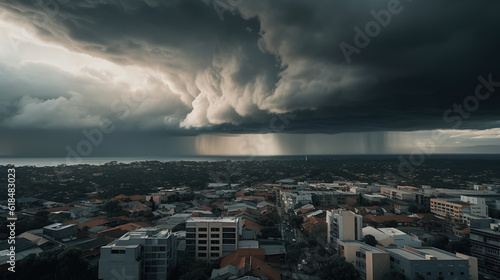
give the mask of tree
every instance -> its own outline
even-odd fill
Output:
[[[465,254],[470,255],[471,251],[470,250],[470,239],[466,237],[463,237],[458,240],[452,241],[449,242],[447,246],[447,251],[449,251],[453,253],[456,253],[457,252]]]
[[[123,212],[123,208],[122,207],[117,200],[110,200],[112,201],[108,201],[103,207],[103,210],[110,215],[119,215]]]
[[[328,259],[320,269],[318,275],[320,279],[325,279],[331,280],[329,279],[344,280],[356,280],[360,277],[359,273],[352,264],[345,261],[345,258],[339,255],[334,255]]]
[[[435,235],[430,241],[429,244],[433,247],[440,248],[438,249],[446,250],[449,242],[449,238],[446,236],[441,234],[437,234],[439,235]]]
[[[303,218],[302,216],[292,215],[294,216],[290,216],[290,224],[291,226],[296,228],[300,228],[300,227],[303,222]]]
[[[406,276],[401,272],[397,270],[391,269],[391,271],[383,275],[382,279],[387,280],[407,280]]]
[[[369,235],[364,236],[364,242],[369,245],[372,246],[376,246],[377,242],[376,238],[372,235],[368,234]]]
[[[302,251],[298,244],[292,243],[288,243],[286,247],[286,262],[287,260],[288,264],[293,265],[297,263],[300,258]]]
[[[261,229],[261,234],[262,238],[266,239],[271,237],[272,238],[277,238],[281,237],[281,235],[280,230],[276,227],[265,227]]]

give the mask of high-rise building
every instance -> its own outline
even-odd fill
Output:
[[[328,243],[335,248],[337,248],[337,240],[361,240],[363,237],[362,232],[363,224],[361,215],[358,215],[351,211],[339,209],[340,210],[329,210],[326,217],[328,234]]]
[[[156,228],[142,228],[136,231],[129,232],[113,242],[105,246],[101,247],[101,255],[99,263],[99,279],[105,280],[120,279],[149,280],[165,280],[176,264],[176,250],[177,244],[176,237],[167,230],[161,231]]]
[[[360,274],[361,279],[366,280],[384,280],[383,276],[390,271],[390,260],[389,253],[382,248],[379,248],[368,245],[360,241],[346,241],[338,240],[337,252],[346,259],[347,262],[351,263]]]
[[[483,229],[471,228],[470,233],[471,255],[477,258],[478,264],[479,273],[491,277],[495,279],[500,279],[500,232],[496,230],[492,230],[488,228]]]
[[[193,217],[188,220],[186,226],[186,249],[194,251],[196,258],[206,260],[215,260],[230,254],[238,249],[238,244],[242,230],[241,218],[231,217],[214,218],[210,217]]]

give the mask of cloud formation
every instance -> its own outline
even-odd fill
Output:
[[[94,126],[104,119],[115,120],[119,130],[136,131],[168,131],[173,134],[194,135],[204,133],[256,133],[267,128],[274,114],[293,113],[297,117],[282,131],[292,133],[330,133],[380,131],[406,131],[453,128],[451,124],[443,120],[443,113],[473,94],[478,83],[477,77],[492,75],[494,81],[499,81],[500,39],[496,36],[500,23],[490,20],[500,13],[500,3],[493,1],[400,1],[401,12],[392,16],[389,24],[380,31],[360,53],[353,54],[351,63],[347,62],[339,44],[345,42],[354,45],[357,27],[363,30],[368,22],[376,20],[372,14],[388,7],[389,0],[355,1],[255,1],[245,0],[223,13],[223,22],[209,0],[139,1],[90,0],[80,1],[42,1],[36,4],[28,0],[0,2],[0,27],[7,42],[0,50],[1,90],[0,123],[7,127],[54,129],[81,128]],[[463,119],[459,129],[486,129],[498,127],[500,99],[496,93],[481,103],[471,116]],[[23,26],[29,30],[28,36],[12,26]]]

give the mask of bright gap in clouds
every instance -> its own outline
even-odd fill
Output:
[[[381,132],[326,134],[273,134],[223,135],[200,135],[196,137],[196,154],[205,155],[263,156],[269,155],[338,154],[407,154],[425,150],[434,153],[484,153],[488,150],[480,148],[498,144],[500,136],[500,128],[483,130],[432,130],[403,132],[399,131],[389,132]],[[493,153],[500,152],[500,149],[489,150]]]

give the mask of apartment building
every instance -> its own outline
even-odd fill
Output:
[[[380,193],[385,196],[391,199],[405,200],[408,201],[416,201],[416,192],[412,191],[409,191],[405,189],[400,189],[388,187],[381,187],[380,189]]]
[[[471,255],[477,258],[478,264],[479,273],[490,277],[494,279],[500,279],[500,232],[497,230],[492,230],[487,228],[481,229],[475,228],[471,228],[470,233]]]
[[[432,198],[431,201],[431,212],[440,216],[448,218],[458,222],[463,221],[463,216],[464,212],[468,213],[471,211],[466,210],[464,211],[465,208],[470,208],[470,204],[456,199],[446,199]]]
[[[101,254],[99,262],[99,268],[98,277],[103,280],[126,279],[157,280],[166,279],[176,265],[176,260],[177,242],[176,237],[167,230],[159,230],[156,228],[142,228],[136,231],[129,232],[113,242],[105,246],[101,247]]]
[[[215,260],[230,254],[238,249],[238,244],[242,230],[241,219],[236,217],[224,217],[220,218],[206,217],[191,217],[186,224],[186,243],[187,249],[193,250],[197,259],[208,260]]]
[[[345,257],[346,261],[354,265],[355,268],[360,274],[361,279],[366,280],[384,280],[383,275],[390,271],[390,256],[383,248],[370,246],[360,241],[355,241],[339,240],[337,246],[337,251],[339,255]]]
[[[445,279],[462,280],[478,280],[477,267],[477,259],[460,253],[454,254],[432,247],[412,247],[408,246],[400,247],[395,246],[391,247],[370,246],[360,241],[344,241],[340,240],[338,243],[338,253],[346,258],[346,261],[352,263],[359,272],[362,280],[383,280],[384,275],[392,269],[399,271],[405,275],[407,279],[414,279],[421,276],[426,280],[434,280],[441,276]]]
[[[337,248],[337,240],[361,240],[363,235],[362,234],[363,223],[362,220],[362,216],[358,215],[351,211],[339,209],[340,210],[328,210],[326,213],[328,243],[335,248]]]
[[[312,193],[308,192],[281,192],[282,201],[284,206],[287,211],[289,210],[293,210],[298,203],[299,205],[299,203],[303,205],[307,204],[312,203]]]

